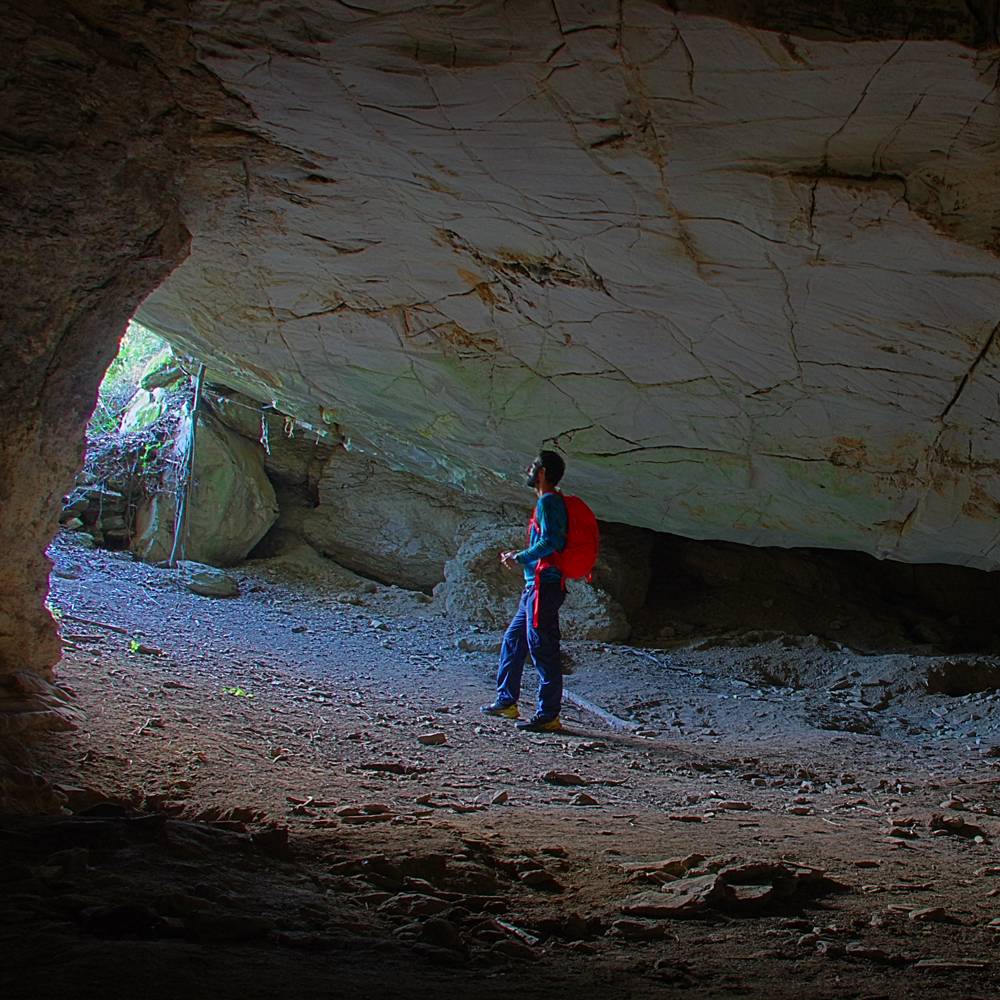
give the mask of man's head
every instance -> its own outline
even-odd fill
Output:
[[[561,479],[565,471],[565,463],[562,457],[553,451],[542,450],[532,463],[529,469],[526,482],[529,487],[534,489],[538,487],[540,470],[544,470],[546,484],[550,487],[555,487]]]

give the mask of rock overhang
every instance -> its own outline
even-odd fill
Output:
[[[203,63],[247,111],[231,124],[261,139],[253,156],[191,175],[187,196],[192,255],[143,306],[143,319],[220,370],[230,384],[319,428],[331,428],[400,469],[500,498],[512,496],[525,456],[546,440],[568,454],[573,490],[586,494],[601,517],[660,530],[757,544],[833,546],[902,559],[996,567],[1000,500],[996,359],[1000,169],[996,52],[933,37],[844,40],[750,24],[644,3],[611,4],[520,4],[380,5],[379,12],[305,4],[264,14],[203,6],[192,35]]]

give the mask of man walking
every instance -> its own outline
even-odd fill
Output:
[[[536,732],[547,732],[561,730],[559,716],[562,697],[559,610],[565,598],[563,574],[559,564],[559,556],[566,544],[568,521],[566,505],[561,494],[555,490],[565,471],[565,461],[555,452],[542,450],[527,471],[527,485],[535,490],[538,499],[529,527],[527,548],[520,551],[506,551],[500,554],[501,563],[508,568],[523,567],[525,584],[518,608],[504,636],[497,676],[497,694],[494,702],[481,708],[483,714],[519,719],[518,702],[524,665],[529,652],[539,676],[536,712],[532,717],[515,723],[518,729]]]

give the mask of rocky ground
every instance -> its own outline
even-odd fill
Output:
[[[476,711],[490,697],[498,635],[464,629],[422,594],[376,585],[301,551],[239,567],[240,597],[199,597],[179,587],[176,573],[84,547],[68,534],[55,542],[51,599],[67,647],[59,678],[75,690],[83,719],[77,732],[49,735],[36,750],[35,765],[60,787],[65,805],[61,816],[2,818],[5,887],[0,897],[3,996],[358,996],[631,996],[994,997],[1000,982],[993,954],[1000,915],[997,681],[1000,659],[897,651],[868,655],[815,636],[776,632],[686,636],[668,649],[568,642],[573,671],[560,735],[528,735]]]

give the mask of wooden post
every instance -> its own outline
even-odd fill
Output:
[[[168,564],[171,568],[176,566],[176,558],[185,527],[188,503],[193,473],[197,424],[202,398],[202,390],[206,368],[205,364],[200,364],[196,379],[191,412],[191,427],[186,450],[181,482],[178,493],[173,542]]]

